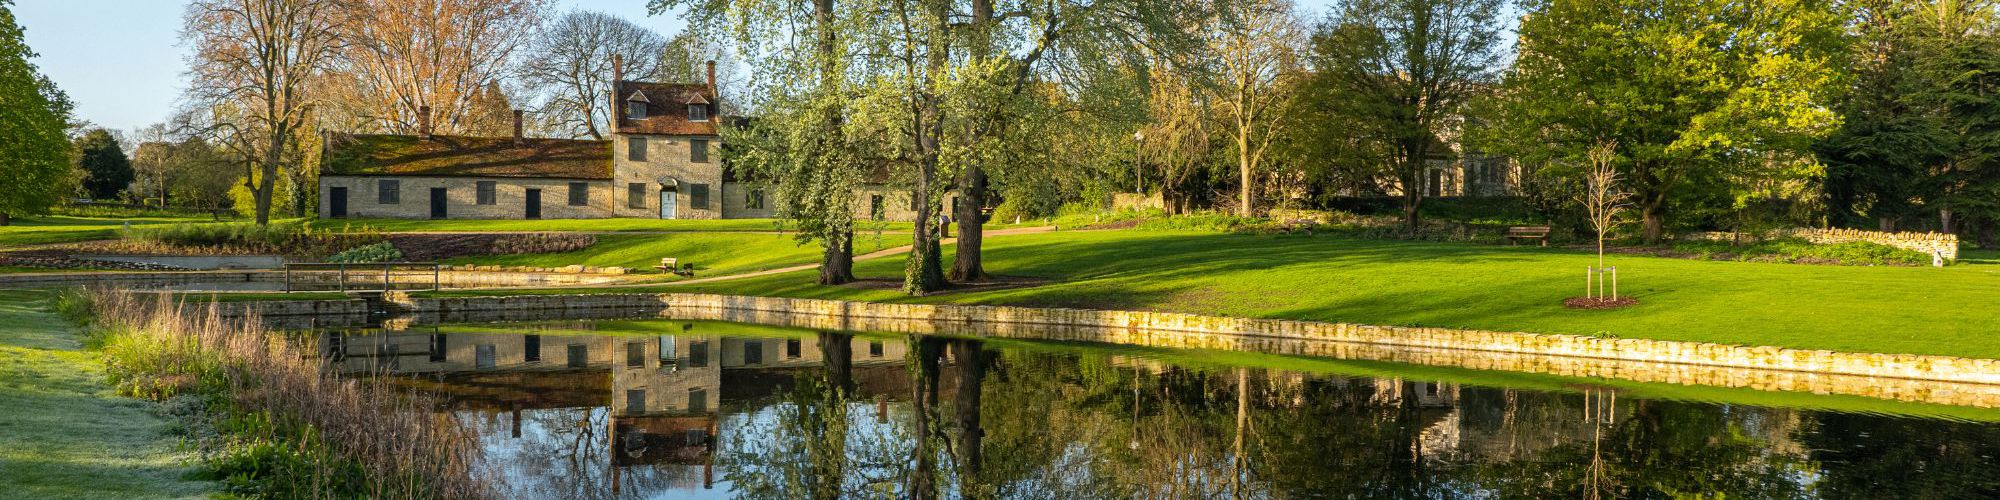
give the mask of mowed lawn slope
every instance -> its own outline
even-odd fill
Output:
[[[427,220],[420,219],[355,218],[322,220],[317,223],[329,227],[341,224],[357,228],[368,227],[387,232],[528,232],[541,231],[586,232],[720,231],[769,231],[791,230],[791,226],[776,219],[651,219],[635,218],[579,219],[495,220],[460,219]],[[886,229],[908,232],[912,224],[906,223],[882,223]]]
[[[45,310],[46,293],[0,290],[0,491],[8,498],[196,498],[205,496],[210,484],[181,480],[187,471],[176,449],[177,438],[170,434],[170,425],[151,411],[149,402],[116,396],[104,378],[100,353],[83,350],[69,324]]]
[[[20,246],[111,239],[117,238],[116,230],[127,224],[138,225],[189,222],[210,222],[208,217],[150,217],[108,218],[61,216],[36,216],[32,217],[16,217],[6,226],[0,226],[0,248]]]
[[[821,249],[816,243],[801,245],[792,234],[731,232],[723,231],[664,234],[609,234],[597,236],[597,243],[580,251],[557,253],[477,256],[447,259],[446,263],[514,266],[557,267],[572,265],[599,266],[618,266],[644,271],[652,270],[665,257],[677,258],[682,264],[693,263],[698,277],[744,273],[819,262]],[[883,232],[878,239],[875,234],[856,234],[855,252],[864,253],[910,244],[911,236],[905,232]]]
[[[1584,268],[1595,263],[1592,254],[1566,250],[1463,244],[1371,241],[1328,237],[1240,235],[1197,232],[1086,231],[1011,236],[987,241],[987,269],[994,274],[1046,278],[1054,282],[1031,288],[909,297],[887,290],[812,285],[811,273],[792,273],[660,289],[699,292],[888,301],[1157,310],[1236,316],[1594,335],[1849,351],[1932,354],[2000,358],[2000,265],[1968,263],[1945,268],[1855,267],[1705,261],[1612,255],[1610,263],[1619,268],[1622,294],[1638,298],[1640,305],[1615,311],[1568,310],[1560,305],[1562,298],[1582,295]],[[902,258],[860,262],[857,272],[865,278],[897,279],[903,266]]]

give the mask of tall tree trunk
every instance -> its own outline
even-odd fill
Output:
[[[986,199],[987,179],[980,163],[976,159],[967,165],[958,186],[959,202],[953,217],[958,221],[956,251],[949,279],[957,281],[975,281],[985,277],[982,260],[983,230],[982,208]],[[994,10],[992,0],[972,0],[972,16],[971,27],[973,34],[970,48],[976,61],[982,61],[990,57],[992,46],[991,32]]]
[[[1249,125],[1245,124],[1239,132],[1237,142],[1238,148],[1240,178],[1241,186],[1239,195],[1240,199],[1239,216],[1244,217],[1254,217],[1253,208],[1254,189],[1251,156],[1249,149]]]
[[[274,194],[275,179],[279,162],[282,154],[282,149],[285,145],[281,132],[273,131],[270,141],[270,148],[265,152],[263,164],[259,166],[260,174],[254,194],[256,206],[255,223],[260,226],[265,226],[269,223]]]
[[[7,226],[11,224],[11,214],[7,212],[0,211],[0,226]]]
[[[983,463],[982,450],[984,431],[981,421],[981,397],[986,360],[982,341],[962,339],[953,341],[952,347],[958,373],[958,382],[955,405],[958,440],[955,449],[959,466],[961,495],[966,498],[983,498],[988,496],[980,480],[980,473]]]
[[[936,94],[929,84],[935,79],[941,78],[949,68],[949,33],[951,29],[949,5],[942,0],[924,1],[927,22],[931,23],[922,81],[925,86],[914,90],[918,108],[912,118],[919,158],[913,198],[916,218],[911,252],[906,262],[904,292],[914,295],[921,295],[944,288],[947,284],[942,267],[937,222],[933,214],[931,196],[935,188],[940,160],[943,129],[941,104],[942,96]]]
[[[855,281],[852,269],[853,265],[852,244],[853,232],[850,228],[843,231],[837,231],[834,237],[825,241],[823,256],[819,269],[818,285],[839,285]]]
[[[1664,234],[1664,194],[1654,196],[1650,196],[1642,210],[1642,235],[1647,244],[1657,244],[1663,240]]]

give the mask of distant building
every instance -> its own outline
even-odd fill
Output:
[[[418,135],[326,133],[319,176],[320,218],[372,217],[414,219],[553,219],[642,218],[677,219],[766,218],[776,214],[767,185],[738,177],[721,159],[721,112],[713,62],[709,63],[707,83],[669,83],[628,81],[615,73],[610,94],[613,113],[610,141],[534,138],[523,137],[520,111],[515,112],[514,136],[501,138],[432,135],[428,108],[421,109]],[[915,217],[908,192],[887,186],[886,175],[855,190],[856,218],[907,221]]]

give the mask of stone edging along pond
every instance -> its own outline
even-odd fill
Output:
[[[898,304],[812,299],[669,293],[649,294],[532,295],[453,298],[414,298],[398,293],[390,297],[427,322],[494,321],[607,317],[607,312],[727,319],[752,322],[786,322],[812,327],[926,333],[979,332],[978,324],[1050,326],[1260,337],[1422,349],[1474,351],[1626,361],[1953,382],[2000,386],[2000,360],[1902,354],[1859,353],[1687,342],[1439,328],[1380,326],[1295,320],[1220,317],[1180,313],[993,306]],[[259,309],[259,314],[288,314],[273,303],[243,302],[231,306]],[[318,308],[288,308],[305,315]]]

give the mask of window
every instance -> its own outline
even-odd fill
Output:
[[[645,183],[630,183],[628,186],[628,208],[647,208],[647,195]]]
[[[628,160],[633,161],[647,161],[647,145],[644,137],[628,137]]]
[[[400,199],[399,180],[388,180],[378,180],[378,204],[398,204]]]
[[[627,401],[626,412],[634,414],[646,412],[646,391],[642,389],[629,389],[625,391]]]
[[[761,209],[765,208],[765,197],[764,192],[760,189],[753,189],[748,192],[746,199],[746,207],[750,209]]]
[[[634,100],[627,102],[626,114],[628,119],[633,120],[644,120],[647,116],[647,106],[646,102]]]
[[[490,369],[496,367],[496,346],[493,344],[481,344],[475,346],[475,367],[481,369]]]
[[[588,183],[582,182],[572,182],[568,184],[568,204],[571,206],[584,206],[588,205]]]
[[[535,363],[541,361],[541,340],[539,335],[524,335],[523,361],[527,363]]]
[[[708,341],[697,341],[690,343],[688,351],[688,366],[696,368],[707,367]]]
[[[476,181],[476,204],[481,205],[492,205],[496,204],[496,193],[497,187],[495,181]]]
[[[795,359],[801,357],[802,343],[801,339],[793,338],[786,341],[786,357],[788,358]]]
[[[687,412],[696,413],[706,412],[707,408],[707,401],[705,389],[699,388],[689,388],[688,395]]]
[[[645,364],[644,342],[626,342],[627,360],[626,366],[629,368],[643,368]]]
[[[696,163],[706,163],[709,161],[708,154],[708,140],[704,139],[689,139],[690,151],[690,161]]]
[[[688,110],[689,121],[708,121],[708,112],[707,105],[703,104],[688,104]]]
[[[708,185],[698,183],[689,185],[689,198],[691,207],[697,209],[708,209]]]
[[[879,221],[883,219],[884,215],[884,198],[881,194],[870,195],[870,210],[869,215],[870,219]]]
[[[448,347],[446,334],[440,333],[432,335],[431,351],[429,355],[429,361],[434,362],[443,362],[447,361],[447,347]]]
[[[743,361],[745,365],[754,365],[761,364],[763,356],[763,346],[761,342],[757,341],[749,341],[744,343]]]
[[[588,367],[588,346],[585,344],[570,344],[567,349],[567,366],[573,368],[584,368]]]
[[[884,353],[884,344],[879,341],[872,341],[869,345],[869,353],[870,357],[882,357]]]

